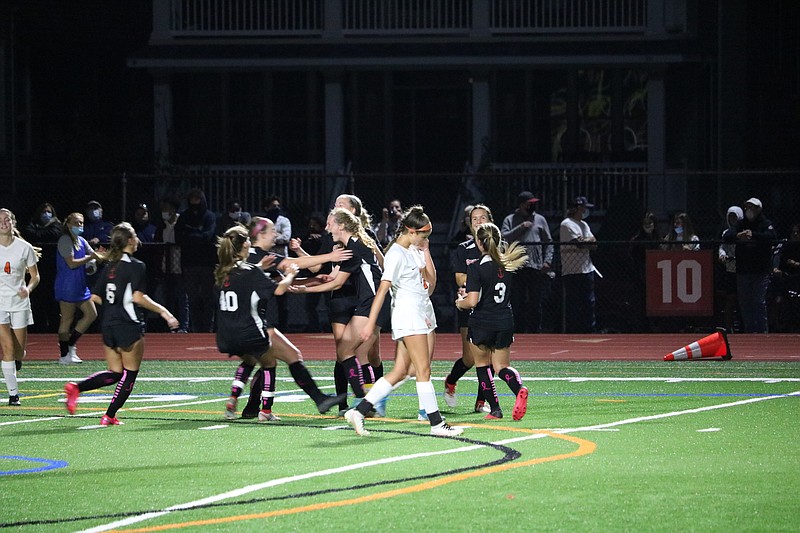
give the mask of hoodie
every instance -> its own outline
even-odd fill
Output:
[[[728,243],[724,243],[719,246],[719,255],[720,259],[725,261],[726,271],[736,273],[735,248],[735,244]],[[742,208],[734,205],[729,207],[727,211],[725,221],[726,219],[727,228],[723,232],[723,237],[725,231],[734,227],[729,220],[729,215],[733,212],[736,216],[738,221],[744,220],[744,214]]]

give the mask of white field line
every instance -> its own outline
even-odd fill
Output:
[[[267,488],[302,480],[332,475],[389,463],[439,455],[471,451],[484,447],[479,445],[471,445],[444,451],[419,453],[396,457],[391,457],[298,475],[281,478],[247,486],[194,501],[172,506],[162,511],[151,512],[83,530],[79,533],[98,533],[130,525],[166,515],[174,511],[188,509],[244,495]],[[791,393],[751,399],[705,407],[636,418],[626,419],[621,421],[577,428],[556,430],[555,432],[561,434],[610,428],[616,426],[696,413],[717,409],[732,407],[768,400],[777,399],[800,395],[800,390]],[[504,444],[546,437],[542,433],[518,438],[499,441],[494,444]]]

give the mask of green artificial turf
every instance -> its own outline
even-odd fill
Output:
[[[472,371],[458,384],[459,407],[448,409],[439,395],[439,406],[451,425],[465,425],[463,439],[430,438],[427,424],[416,421],[418,405],[413,380],[406,383],[389,398],[387,420],[367,419],[370,437],[358,437],[342,418],[320,416],[291,380],[285,366],[277,368],[279,380],[274,412],[283,418],[276,424],[259,424],[253,420],[225,420],[222,415],[236,362],[145,362],[130,401],[118,415],[124,426],[96,428],[113,391],[109,389],[82,394],[77,416],[67,416],[63,406],[63,383],[104,368],[97,361],[66,367],[48,362],[28,362],[20,373],[21,407],[0,406],[0,484],[3,501],[0,530],[23,531],[137,530],[260,531],[797,531],[800,499],[800,366],[793,363],[709,362],[514,362],[530,391],[528,413],[521,422],[510,420],[514,399],[505,383],[496,382],[505,419],[489,421],[472,412],[476,384]],[[332,363],[315,361],[307,364],[325,392],[332,392]],[[434,362],[433,375],[437,392],[452,363]]]

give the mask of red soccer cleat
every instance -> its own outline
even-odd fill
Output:
[[[78,399],[80,392],[78,387],[76,383],[72,382],[65,383],[64,390],[66,395],[66,399],[65,404],[67,410],[70,415],[74,415],[76,411],[76,407]]]
[[[105,427],[113,425],[123,425],[123,422],[119,421],[116,417],[110,417],[107,415],[103,415],[102,419],[101,417],[100,425]]]
[[[526,387],[522,387],[518,393],[516,399],[512,413],[512,418],[514,421],[518,421],[522,419],[526,413],[527,408],[528,390]]]

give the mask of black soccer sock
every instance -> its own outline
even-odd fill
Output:
[[[267,369],[260,369],[254,373],[250,386],[250,391],[247,403],[243,410],[244,411],[252,412],[260,410],[262,405],[262,392],[266,383],[266,377],[264,371]],[[272,368],[274,372],[275,367]]]
[[[261,410],[271,410],[274,402],[274,397],[276,386],[275,377],[276,379],[276,367],[271,367],[263,369],[259,374],[264,383],[261,389]]]
[[[491,412],[492,411],[500,410],[499,401],[494,383],[492,368],[491,366],[482,366],[480,367],[476,367],[476,370],[479,382],[479,390],[482,391],[484,400],[489,402]]]
[[[341,362],[345,375],[351,387],[356,398],[363,398],[365,395],[363,384],[363,377],[361,373],[361,368],[357,357],[354,355],[342,361]]]
[[[82,333],[77,331],[78,330],[73,330],[68,341],[68,345],[70,346],[74,346],[82,335]]]
[[[241,395],[243,388],[252,372],[255,366],[242,362],[237,368],[235,372],[234,381],[231,390],[231,397],[237,398]]]
[[[59,341],[59,345],[60,355],[62,357],[66,357],[68,353],[69,346],[69,342],[67,341]]]
[[[357,411],[361,413],[362,415],[367,416],[370,412],[374,410],[374,405],[370,402],[365,399],[361,399],[363,400],[355,407]]]
[[[361,365],[361,376],[362,374],[364,384],[373,384],[376,380],[373,373],[373,367],[369,363]]]
[[[301,389],[318,405],[325,397],[325,396],[319,389],[302,361],[298,361],[289,365],[290,372],[294,380]]]
[[[89,376],[85,379],[77,384],[79,392],[84,392],[97,389],[103,387],[119,382],[123,375],[122,373],[107,371],[98,372]]]
[[[504,381],[505,381],[515,396],[517,395],[522,386],[521,378],[516,370],[511,367],[506,367],[501,370],[497,375]]]
[[[445,382],[450,384],[455,385],[462,376],[468,371],[470,367],[466,366],[463,361],[463,357],[457,360],[454,364],[449,375],[446,377]]]
[[[346,394],[348,390],[348,383],[344,369],[340,362],[336,361],[334,367],[334,380],[336,395]],[[346,399],[338,405],[340,410],[347,409],[348,405]]]
[[[374,377],[374,382],[376,383],[379,379],[383,377],[384,373],[384,369],[382,361],[378,366],[372,366]]]
[[[115,417],[117,412],[125,403],[133,390],[138,372],[138,370],[131,370],[123,369],[122,379],[118,383],[113,396],[112,401],[105,414],[110,417]]]

